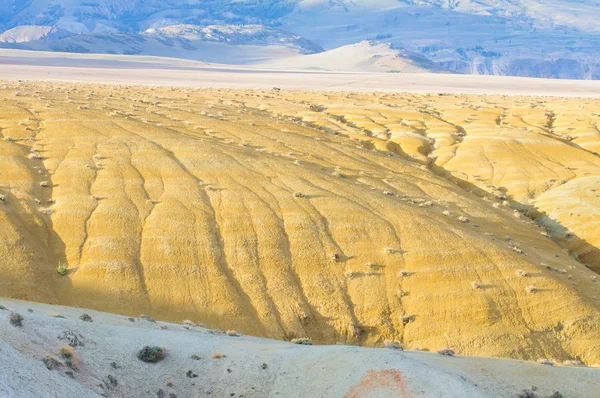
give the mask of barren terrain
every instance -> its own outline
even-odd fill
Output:
[[[599,363],[600,284],[595,281],[600,267],[597,182],[600,174],[598,100],[538,97],[214,89],[6,82],[0,84],[0,194],[4,197],[0,203],[0,296],[89,308],[133,316],[144,313],[161,320],[178,322],[187,319],[220,329],[235,329],[247,334],[282,339],[309,336],[316,342],[382,346],[384,340],[399,341],[411,349],[453,348],[459,354],[556,361],[575,360],[590,365]],[[68,266],[67,275],[56,273],[60,265]]]

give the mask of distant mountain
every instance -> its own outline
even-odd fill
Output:
[[[508,75],[560,78],[600,79],[600,0],[445,0],[175,0],[0,0],[0,32],[7,31],[3,46],[82,52],[104,52],[172,56],[207,61],[241,63],[262,62],[266,60],[319,52],[321,47],[330,50],[366,40],[384,41],[434,62],[440,68],[458,73]],[[68,38],[44,34],[43,29],[54,29],[74,35]]]
[[[143,36],[154,38],[158,40],[163,39],[175,39],[186,40],[190,42],[204,41],[225,43],[233,45],[283,46],[287,48],[293,49],[302,54],[310,54],[324,51],[324,49],[318,45],[297,35],[292,35],[274,28],[269,28],[262,25],[213,25],[205,27],[194,25],[174,25],[156,29],[149,29],[144,32]]]
[[[209,62],[235,64],[254,63],[276,58],[284,58],[301,54],[312,54],[324,50],[320,46],[297,35],[292,35],[274,28],[270,28],[259,25],[248,25],[240,26],[224,25],[203,27],[195,25],[174,25],[156,29],[152,28],[140,33],[86,33],[65,35],[61,37],[45,36],[41,34],[31,34],[29,42],[24,35],[20,40],[2,40],[0,35],[0,46],[4,42],[5,47],[33,50],[38,50],[83,53],[97,53],[164,56],[199,60]],[[17,27],[2,34],[11,37],[10,33],[21,28]],[[47,27],[38,27],[40,32],[45,32]]]
[[[596,22],[600,17],[600,2],[596,0],[570,1],[558,0],[548,3],[535,0],[483,0],[471,1],[409,0],[405,1],[389,0],[303,0],[293,11],[282,18],[282,29],[299,34],[329,49],[369,39],[385,40],[397,46],[422,55],[443,67],[459,73],[509,75],[556,78],[600,79],[600,25]]]
[[[50,26],[36,26],[24,25],[22,26],[18,26],[8,30],[0,34],[0,42],[7,43],[20,43],[38,40],[58,39],[70,36],[73,34],[62,29]]]

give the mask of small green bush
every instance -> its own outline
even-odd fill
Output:
[[[302,345],[312,345],[312,340],[309,338],[296,338],[291,340],[292,343]]]
[[[21,327],[24,318],[23,317],[21,314],[15,312],[11,312],[9,315],[9,321],[11,324],[12,325],[16,327]]]
[[[57,267],[56,269],[58,274],[62,276],[66,275],[68,273],[68,269],[66,264],[64,263],[60,263]]]
[[[138,359],[148,363],[156,363],[162,360],[166,357],[166,349],[161,347],[155,346],[151,347],[149,346],[145,346],[139,351],[137,355]]]
[[[43,359],[42,357],[42,362],[44,363],[48,370],[51,370],[56,368],[62,365],[60,361],[53,355],[46,355]]]
[[[80,320],[87,322],[93,322],[92,318],[89,314],[85,313],[80,316]]]

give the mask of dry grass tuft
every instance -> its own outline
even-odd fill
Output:
[[[216,350],[217,351],[213,352],[212,357],[214,359],[219,359],[224,357],[224,355],[220,352],[222,351]]]

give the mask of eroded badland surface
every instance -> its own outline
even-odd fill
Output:
[[[0,191],[4,198],[0,205],[0,296],[91,308],[128,315],[148,314],[158,319],[180,322],[185,318],[214,327],[280,339],[309,336],[317,343],[344,343],[381,346],[384,339],[402,341],[409,348],[432,349],[452,346],[459,354],[559,360],[578,359],[589,365],[600,362],[600,282],[594,282],[600,267],[599,193],[600,165],[599,100],[525,97],[207,90],[7,82],[0,84]],[[69,274],[60,277],[55,268],[67,263]]]

